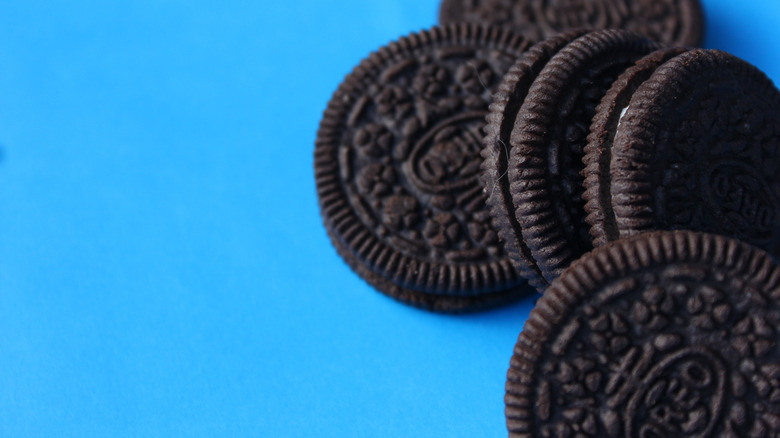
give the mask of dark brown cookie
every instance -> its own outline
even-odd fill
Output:
[[[573,261],[592,247],[584,217],[581,176],[583,151],[595,109],[615,79],[638,59],[658,48],[656,44],[637,34],[616,30],[594,31],[575,40],[552,57],[533,83],[514,121],[509,141],[509,165],[507,170],[514,207],[514,220],[543,277],[550,283]]]
[[[643,34],[654,40],[672,45],[698,46],[703,38],[704,18],[699,0],[490,0],[443,0],[440,9],[439,20],[442,24],[464,21],[507,26],[531,39],[541,40],[567,30],[576,28],[603,29],[623,29]]]
[[[546,64],[557,52],[587,31],[571,31],[548,39],[531,47],[509,70],[504,76],[493,98],[485,129],[486,135],[482,152],[483,162],[483,177],[488,195],[488,204],[493,220],[494,227],[497,231],[506,251],[516,267],[532,286],[543,289],[547,284],[535,262],[529,249],[522,240],[522,236],[513,214],[514,210],[507,174],[507,167],[509,159],[509,139],[516,116],[533,82]]]
[[[612,212],[602,211],[606,238],[626,237],[654,229],[688,229],[732,236],[764,249],[775,256],[780,256],[780,92],[764,74],[748,63],[724,52],[696,49],[679,55],[661,66],[635,91],[619,124],[610,152],[609,166],[609,178],[602,178],[598,194],[601,198],[593,205],[611,203]]]
[[[618,238],[609,192],[609,166],[612,145],[619,122],[635,91],[659,66],[673,57],[685,52],[688,48],[668,48],[656,51],[639,60],[635,65],[627,70],[615,81],[598,106],[591,125],[583,163],[585,167],[583,171],[584,187],[583,199],[585,203],[584,208],[587,214],[585,220],[589,224],[594,246],[599,246]]]
[[[532,291],[514,268],[501,247],[484,203],[486,197],[479,176],[481,137],[490,98],[504,72],[532,43],[501,28],[461,23],[412,34],[378,50],[362,62],[342,83],[329,103],[319,129],[315,149],[315,175],[323,222],[338,252],[361,277],[381,291],[397,299],[423,308],[445,311],[469,310],[503,302]]]
[[[680,231],[651,233],[602,246],[570,267],[545,293],[529,317],[515,347],[508,374],[505,399],[507,424],[511,437],[745,437],[749,436],[776,437],[780,432],[780,351],[777,341],[780,328],[780,267],[763,251],[733,239],[707,234]]]

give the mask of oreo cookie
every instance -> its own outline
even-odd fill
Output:
[[[543,287],[553,280],[573,261],[592,248],[582,202],[582,158],[591,121],[596,107],[615,79],[638,59],[658,48],[657,44],[638,34],[616,30],[605,30],[588,33],[574,40],[558,51],[540,71],[526,94],[513,91],[513,87],[526,87],[527,82],[508,77],[506,86],[502,87],[511,97],[506,104],[493,106],[487,132],[499,132],[497,139],[489,139],[486,148],[496,150],[496,144],[507,147],[504,153],[508,157],[507,178],[496,179],[495,175],[503,175],[501,169],[485,169],[486,178],[496,180],[496,188],[487,188],[492,193],[511,193],[512,206],[500,200],[490,201],[491,214],[500,222],[504,221],[501,232],[507,234],[505,242],[519,242],[523,251],[511,251],[509,255],[522,254],[524,258],[512,257],[518,268],[531,273],[535,285]],[[508,114],[520,105],[514,118]],[[506,125],[511,120],[511,129]]]
[[[541,40],[571,29],[584,28],[597,30],[614,28],[632,31],[645,35],[656,41],[672,45],[699,46],[704,33],[704,18],[699,0],[475,0],[443,0],[440,7],[439,21],[444,24],[463,21],[508,26],[530,39]]]
[[[591,125],[583,162],[585,168],[582,173],[584,180],[583,200],[585,201],[586,221],[589,225],[594,247],[617,239],[617,231],[614,221],[609,190],[611,148],[617,128],[633,94],[642,83],[647,80],[658,67],[670,59],[690,49],[677,47],[658,50],[641,59],[632,67],[628,69],[615,81],[598,106]],[[608,217],[613,219],[608,224]]]
[[[349,74],[328,103],[317,135],[314,158],[316,183],[323,222],[334,246],[349,265],[370,284],[391,297],[416,306],[437,311],[459,311],[491,306],[520,297],[532,290],[510,263],[490,222],[479,172],[482,130],[492,94],[503,75],[533,42],[501,28],[462,23],[412,34],[374,52]]]
[[[483,163],[483,177],[488,195],[488,207],[492,214],[494,226],[509,256],[523,276],[534,286],[542,289],[547,285],[528,248],[523,241],[521,231],[510,213],[514,210],[507,175],[507,168],[509,160],[509,138],[519,110],[526,97],[533,82],[550,59],[565,46],[587,32],[580,29],[549,38],[531,47],[509,70],[504,76],[491,104],[485,131],[484,147],[482,151]]]
[[[776,257],[780,255],[780,102],[780,92],[764,74],[748,63],[724,52],[696,49],[676,56],[659,67],[634,92],[627,103],[621,103],[619,123],[612,125],[614,130],[602,131],[602,125],[594,124],[585,161],[588,165],[586,172],[588,220],[596,244],[653,230],[688,229],[732,236],[764,249]]]
[[[695,436],[700,437],[777,436],[780,431],[780,349],[777,344],[780,321],[780,267],[766,252],[733,239],[715,235],[681,231],[651,233],[602,246],[571,266],[545,293],[529,317],[515,347],[508,375],[505,400],[507,424],[511,437],[660,437]]]

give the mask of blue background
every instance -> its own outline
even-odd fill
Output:
[[[347,269],[330,245],[319,218],[312,168],[313,141],[321,113],[340,80],[369,52],[406,33],[435,25],[439,0],[327,1],[63,1],[17,1],[0,2],[0,437],[357,436],[504,436],[503,386],[514,342],[532,305],[532,299],[499,310],[464,316],[440,316],[409,308],[378,294]],[[756,64],[777,82],[779,78],[780,4],[774,0],[703,0],[708,19],[706,47],[727,50]]]

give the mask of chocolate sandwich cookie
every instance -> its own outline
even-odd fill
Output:
[[[777,342],[780,325],[780,267],[766,252],[733,239],[707,234],[680,231],[651,233],[602,246],[571,266],[545,293],[529,317],[515,347],[506,384],[506,416],[510,437],[748,437],[776,437],[780,432],[780,349]]]
[[[531,86],[514,120],[507,143],[509,159],[507,174],[513,205],[513,229],[521,231],[522,238],[545,281],[550,283],[574,260],[592,248],[583,208],[581,175],[583,151],[595,109],[614,80],[637,60],[658,48],[657,44],[642,36],[630,32],[615,30],[603,30],[589,33],[571,42],[550,59]]]
[[[486,198],[479,176],[481,137],[491,96],[502,76],[533,42],[501,28],[462,23],[412,34],[376,51],[360,63],[338,88],[325,111],[316,140],[314,163],[318,196],[324,225],[337,251],[358,274],[377,289],[401,301],[430,310],[443,311],[471,310],[515,299],[533,290],[513,267],[499,243],[484,204]]]
[[[587,31],[575,30],[542,41],[530,48],[509,70],[504,76],[492,100],[485,130],[484,147],[482,151],[483,162],[482,166],[483,178],[488,196],[487,204],[493,218],[493,222],[506,251],[518,270],[535,287],[542,289],[547,285],[528,248],[523,241],[521,232],[511,214],[514,210],[507,175],[507,167],[509,159],[509,137],[518,112],[533,82],[549,60],[561,49]]]
[[[780,92],[764,74],[748,63],[724,52],[696,49],[676,56],[659,67],[633,94],[621,113],[615,132],[605,136],[614,140],[591,145],[589,152],[602,155],[601,159],[591,156],[587,159],[590,182],[599,180],[595,190],[588,191],[590,216],[599,243],[656,229],[688,229],[732,236],[764,249],[774,256],[780,256]]]
[[[439,20],[441,24],[464,21],[507,26],[531,39],[541,40],[570,29],[582,28],[595,29],[623,29],[643,34],[656,41],[672,45],[697,46],[701,43],[704,27],[704,18],[699,0],[492,0],[443,0],[440,7]]]
[[[624,109],[628,107],[630,99],[639,86],[661,65],[673,57],[685,52],[690,49],[677,47],[658,50],[641,59],[618,78],[606,94],[597,108],[591,126],[583,162],[585,168],[582,173],[584,180],[584,188],[583,199],[585,203],[586,221],[589,225],[594,247],[617,239],[617,231],[615,227],[609,192],[609,183],[601,183],[610,179],[609,166],[612,143]],[[605,217],[612,217],[612,222],[607,226]]]

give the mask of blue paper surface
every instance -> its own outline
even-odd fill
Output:
[[[0,3],[0,437],[174,437],[178,436],[347,437],[383,436],[450,437],[504,436],[503,393],[506,369],[517,336],[533,304],[533,298],[503,309],[463,316],[437,315],[405,307],[374,291],[347,268],[330,245],[319,218],[312,165],[314,140],[320,115],[342,78],[367,54],[398,37],[436,24],[438,2],[416,0],[323,2],[223,1],[32,1]],[[757,65],[777,83],[780,79],[780,5],[774,0],[703,0],[708,21],[705,46],[729,51]]]

